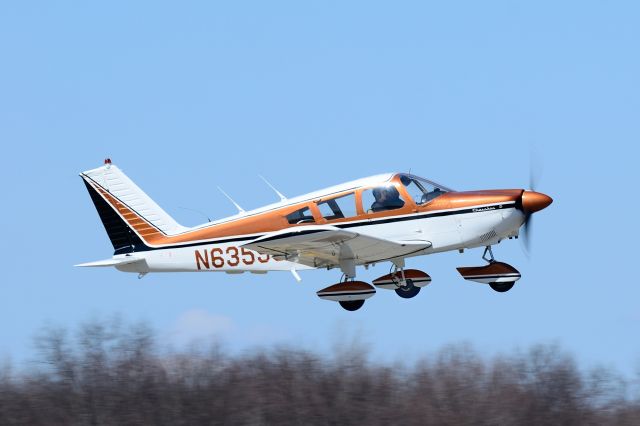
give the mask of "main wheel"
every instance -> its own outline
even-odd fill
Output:
[[[414,285],[412,280],[408,279],[405,286],[399,287],[395,289],[396,294],[403,298],[407,299],[415,297],[419,293],[421,288]]]
[[[351,301],[339,301],[339,303],[342,307],[343,308],[348,311],[355,311],[359,309],[363,306],[365,301],[363,300],[353,300]]]
[[[515,282],[499,282],[501,283],[495,282],[497,283],[491,283],[489,284],[492,289],[497,292],[506,292],[508,291],[514,286]]]

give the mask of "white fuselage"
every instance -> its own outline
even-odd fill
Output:
[[[398,217],[390,221],[361,220],[348,223],[349,229],[361,234],[393,241],[430,241],[430,247],[406,257],[456,250],[493,245],[506,238],[517,236],[520,227],[524,222],[525,217],[522,211],[511,206],[503,208],[491,204],[481,206],[461,214],[449,210],[446,215],[439,215],[437,211],[426,214],[416,214]],[[128,255],[120,255],[115,257],[135,256],[144,258],[144,262],[116,266],[120,271],[141,273],[154,272],[189,272],[220,271],[228,273],[265,273],[269,271],[283,271],[313,269],[307,266],[274,258],[242,247],[246,243],[257,237],[256,235],[239,235],[206,242],[198,242],[176,247],[138,252]]]

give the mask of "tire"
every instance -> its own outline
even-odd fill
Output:
[[[409,299],[414,297],[420,292],[421,288],[414,285],[412,281],[409,278],[407,281],[407,285],[405,286],[396,288],[395,291],[401,298]]]
[[[363,300],[354,300],[350,301],[339,301],[340,306],[346,310],[349,311],[355,311],[359,309],[363,306],[365,301]]]
[[[489,284],[492,289],[497,292],[503,293],[508,291],[514,286],[515,282],[503,282],[501,283],[491,283]]]

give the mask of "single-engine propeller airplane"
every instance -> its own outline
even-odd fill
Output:
[[[394,290],[401,298],[412,298],[431,282],[430,276],[423,271],[405,268],[405,258],[449,251],[485,247],[482,258],[488,263],[483,266],[457,268],[464,279],[486,284],[499,293],[508,291],[521,276],[513,266],[494,260],[491,247],[505,239],[517,238],[521,227],[526,227],[532,214],[549,206],[553,200],[545,194],[523,189],[489,190],[458,192],[426,179],[407,173],[389,173],[368,177],[288,199],[269,184],[281,201],[254,210],[244,211],[234,202],[239,211],[236,215],[190,228],[181,226],[108,159],[102,167],[80,173],[115,250],[112,259],[79,264],[84,267],[114,267],[121,271],[138,273],[140,278],[150,272],[188,272],[221,271],[231,274],[247,272],[261,274],[270,271],[289,271],[300,282],[298,271],[317,268],[338,269],[343,273],[340,282],[316,292],[320,298],[338,302],[345,310],[354,311],[363,306],[365,300],[373,296],[378,288]],[[383,262],[391,263],[390,273],[368,283],[356,280],[356,266],[368,267]]]

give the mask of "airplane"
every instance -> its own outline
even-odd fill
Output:
[[[265,180],[281,199],[277,202],[257,209],[246,211],[224,193],[239,210],[235,215],[192,227],[180,225],[107,158],[103,166],[80,173],[114,249],[113,258],[76,265],[82,267],[114,267],[119,271],[137,273],[140,279],[150,272],[214,272],[263,274],[272,271],[289,271],[297,281],[301,280],[298,271],[313,269],[339,270],[342,274],[339,282],[316,292],[319,298],[337,302],[348,311],[358,310],[379,289],[393,290],[402,298],[411,299],[432,281],[426,272],[404,267],[407,258],[445,252],[485,247],[482,259],[488,263],[482,266],[457,268],[464,279],[488,285],[497,292],[509,291],[521,277],[517,269],[506,263],[495,260],[491,247],[506,239],[518,238],[521,226],[526,231],[532,214],[549,206],[553,200],[547,194],[525,189],[481,190],[460,192],[409,173],[389,173],[363,178],[292,198],[287,198]],[[390,272],[369,283],[356,280],[356,269],[389,262]]]

